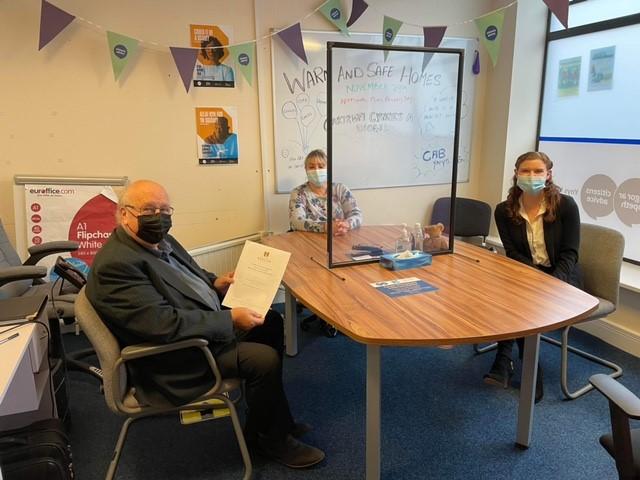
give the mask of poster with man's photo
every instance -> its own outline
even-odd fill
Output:
[[[196,107],[196,124],[197,138],[198,160],[200,165],[219,164],[238,164],[237,112],[235,107]]]
[[[231,28],[212,25],[191,25],[190,26],[190,40],[191,46],[199,49],[193,76],[193,87],[235,87],[235,75],[232,66],[228,46],[232,37]]]

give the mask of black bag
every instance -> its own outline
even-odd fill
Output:
[[[59,419],[53,418],[36,422],[26,427],[8,431],[0,432],[0,468],[3,480],[73,480],[74,475],[70,445],[62,423]]]

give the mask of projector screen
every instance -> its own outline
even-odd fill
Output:
[[[616,229],[626,237],[625,259],[640,264],[640,63],[637,56],[640,51],[640,24],[627,26],[551,41],[548,47],[538,150],[547,153],[554,162],[553,174],[555,182],[563,189],[563,193],[573,196],[579,206],[582,222],[598,224]]]

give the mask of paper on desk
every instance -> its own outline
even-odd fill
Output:
[[[223,305],[231,308],[238,307],[247,307],[265,316],[276,294],[290,257],[290,253],[250,241],[246,241],[235,271],[234,280],[224,298]]]

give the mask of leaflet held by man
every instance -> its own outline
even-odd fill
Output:
[[[264,316],[268,311],[275,296],[287,266],[291,253],[263,245],[255,242],[246,241],[234,274],[234,282],[229,289],[222,304],[230,308],[241,307],[247,307]]]

